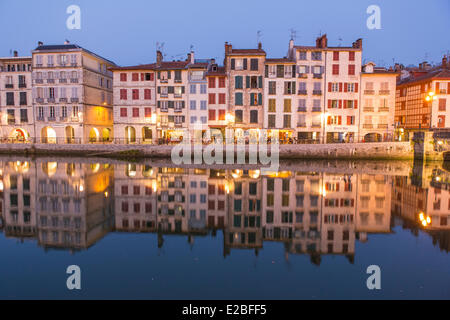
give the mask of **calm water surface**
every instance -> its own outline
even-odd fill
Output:
[[[100,159],[40,158],[36,160],[3,156],[0,160],[0,249],[2,260],[0,267],[0,298],[85,298],[164,299],[309,299],[450,298],[450,217],[449,172],[440,166],[395,162],[391,163],[298,161],[282,163],[279,172],[262,172],[257,168],[174,168],[163,162],[131,163]],[[73,264],[81,266],[81,290],[69,291],[66,286],[66,267]],[[368,265],[378,265],[381,269],[381,290],[367,290]]]

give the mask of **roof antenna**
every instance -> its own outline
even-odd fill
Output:
[[[257,46],[260,42],[260,40],[262,36],[262,33],[259,29],[257,32]]]
[[[191,44],[190,47],[190,52],[192,52],[194,48],[194,45]]]
[[[295,29],[292,28],[288,31],[290,31],[290,39],[295,41],[297,37],[296,33],[297,35],[297,33]]]
[[[338,39],[339,43],[338,47],[339,46],[340,48],[343,40],[340,36]]]

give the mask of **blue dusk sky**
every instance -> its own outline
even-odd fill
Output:
[[[313,1],[293,0],[278,1],[230,0],[225,1],[207,0],[162,1],[144,0],[42,0],[38,1],[24,0],[0,0],[0,27],[1,33],[0,56],[10,56],[13,50],[18,50],[20,55],[30,55],[30,51],[36,47],[38,40],[48,44],[61,44],[67,39],[101,55],[120,65],[130,65],[153,62],[155,58],[156,42],[164,43],[165,59],[185,59],[187,53],[192,45],[197,58],[213,58],[222,63],[224,52],[224,42],[228,41],[238,48],[252,48],[257,46],[257,31],[261,32],[260,39],[268,57],[282,57],[286,55],[291,28],[296,31],[296,45],[314,45],[316,37],[321,33],[327,33],[329,46],[348,46],[359,37],[363,38],[363,61],[373,61],[379,65],[392,65],[393,59],[406,65],[418,63],[425,60],[436,63],[440,62],[443,54],[450,51],[450,0],[319,0]],[[74,4],[81,8],[81,30],[69,30],[66,26],[66,21],[69,16],[66,12],[67,7]],[[381,10],[381,29],[369,30],[365,23],[369,16],[366,12],[369,5],[378,5]]]

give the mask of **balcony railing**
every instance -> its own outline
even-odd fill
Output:
[[[59,102],[66,102],[69,100],[66,98],[59,98]]]
[[[168,96],[168,93],[162,93],[161,92],[160,97],[165,98],[169,97]]]
[[[55,83],[55,80],[53,79],[47,79],[47,83]]]
[[[40,84],[44,83],[43,82],[43,79],[35,79],[35,83]]]
[[[71,78],[70,81],[70,83],[78,83],[78,78]]]
[[[312,110],[314,112],[321,112],[322,111],[321,107],[313,107]]]
[[[379,107],[378,110],[378,112],[389,112],[389,107]]]
[[[363,111],[366,112],[374,112],[374,107],[363,107]]]
[[[27,87],[26,83],[19,83],[19,88],[26,88]]]
[[[322,90],[313,90],[313,95],[322,95]]]
[[[388,128],[388,124],[378,124],[377,127],[379,129],[387,129]]]
[[[298,107],[297,112],[306,112],[307,111],[306,107]]]
[[[55,98],[48,98],[47,101],[49,103],[54,103],[55,102]]]
[[[390,94],[390,90],[379,90],[379,95],[389,95]]]
[[[43,103],[44,101],[44,99],[42,98],[37,98],[35,99],[37,103]]]
[[[368,95],[372,95],[376,92],[373,90],[364,90],[364,94]]]
[[[307,78],[307,74],[305,73],[299,73],[298,76],[298,78]]]
[[[59,121],[62,122],[66,122],[67,121],[67,117],[63,116],[61,116],[60,118],[59,116]]]
[[[373,128],[373,124],[363,124],[363,128],[366,129],[372,129]]]
[[[307,95],[307,90],[298,90],[298,95]]]
[[[12,89],[14,87],[13,84],[5,84],[5,88],[10,89]]]
[[[316,79],[322,79],[322,74],[313,74],[313,78]]]
[[[79,102],[79,98],[72,97],[70,100],[72,102]]]
[[[46,119],[49,121],[56,121],[56,117],[54,116],[50,116]]]
[[[306,122],[298,122],[297,125],[297,127],[306,127]]]
[[[79,122],[79,117],[71,117],[70,120],[72,122]]]
[[[43,121],[46,119],[42,116],[38,116],[36,119],[38,120],[36,121]]]
[[[67,79],[59,79],[59,83],[67,83]]]
[[[317,128],[321,127],[321,124],[319,123],[313,123],[312,122],[311,127],[316,128]]]

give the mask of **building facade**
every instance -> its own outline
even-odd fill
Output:
[[[72,143],[105,142],[110,141],[113,136],[112,91],[112,73],[109,68],[115,66],[113,62],[105,59],[77,45],[66,42],[62,45],[45,45],[40,41],[38,47],[32,51],[33,81],[33,101],[35,113],[35,124],[36,136],[41,143]]]
[[[16,50],[13,57],[0,58],[0,112],[1,138],[13,142],[21,142],[30,141],[30,139],[35,137],[34,126],[34,117],[32,99],[32,80],[31,57],[19,57]]]

